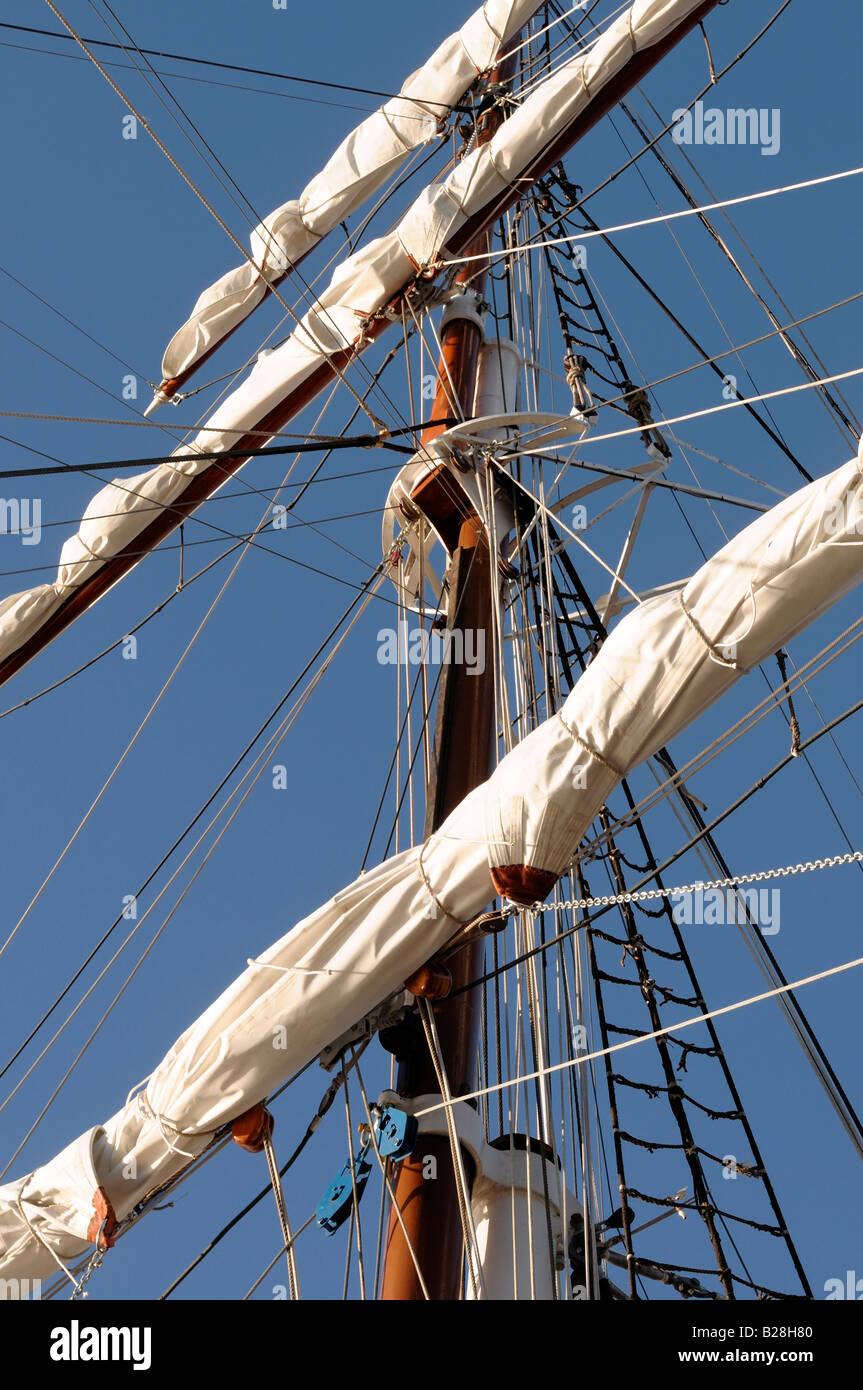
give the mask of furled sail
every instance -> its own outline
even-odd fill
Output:
[[[144,473],[108,484],[90,503],[77,534],[63,545],[57,579],[0,601],[0,680],[1,684],[172,532],[196,505],[219,490],[244,463],[243,448],[260,448],[395,319],[390,305],[422,275],[431,276],[441,260],[454,255],[524,192],[524,180],[536,179],[637,80],[652,63],[696,24],[718,0],[638,0],[585,52],[569,61],[537,87],[489,141],[464,158],[443,182],[426,188],[393,231],[377,239],[345,261],[289,339],[257,364],[244,383],[223,402],[190,445],[179,446],[173,458]],[[230,450],[237,456],[216,461],[196,455]]]
[[[782,501],[722,548],[685,583],[636,607],[619,623],[559,710],[503,759],[492,777],[469,795],[421,847],[412,848],[365,874],[283,937],[245,971],[181,1037],[139,1092],[106,1124],[90,1129],[55,1159],[0,1190],[0,1274],[43,1278],[86,1252],[110,1203],[119,1221],[205,1147],[214,1131],[252,1107],[386,997],[499,892],[529,900],[539,882],[545,892],[572,862],[579,844],[617,781],[687,726],[750,669],[787,642],[863,579],[863,441],[858,457]]]
[[[416,148],[432,140],[478,76],[487,71],[501,48],[517,35],[539,7],[538,0],[486,0],[461,29],[447,38],[424,65],[406,80],[399,93],[353,130],[299,196],[278,207],[251,234],[251,261],[229,272],[201,294],[191,314],[167,345],[162,364],[162,383],[150,408],[165,402],[263,299],[272,285],[281,281],[328,233],[379,190]]]

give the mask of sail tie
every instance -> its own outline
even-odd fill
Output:
[[[787,653],[781,649],[776,654],[776,658],[783,684],[788,692],[787,697],[790,727],[792,737],[792,741],[790,753],[793,758],[800,755],[801,736],[799,722],[797,718],[793,702],[793,698],[788,687],[789,680],[787,670]]]
[[[682,588],[678,593],[680,607],[689,624],[704,644],[711,658],[715,663],[736,671],[741,674],[746,674],[746,669],[738,661],[736,656],[732,657],[727,654],[732,648],[736,647],[736,642],[718,646],[712,643],[693,615],[687,608],[684,601]],[[753,600],[754,608],[754,595],[750,582],[749,593]]]
[[[417,867],[424,886],[434,906],[442,915],[455,923],[459,929],[466,927],[467,923],[456,916],[446,908],[434,892],[424,866],[423,855],[430,841],[427,841],[423,846],[417,860]]]
[[[48,1253],[73,1285],[77,1288],[78,1282],[62,1260],[54,1248],[43,1238],[38,1229],[29,1219],[24,1208],[23,1201],[24,1192],[32,1176],[31,1174],[21,1185],[15,1197],[15,1207],[21,1219],[31,1234]]]
[[[173,1135],[180,1136],[185,1133],[171,1125],[163,1116],[155,1111],[147,1099],[146,1092],[140,1092],[137,1098],[138,1107],[147,1118],[154,1121],[158,1125],[161,1136],[167,1148],[177,1155],[191,1160],[198,1156],[196,1152],[190,1153],[179,1148],[170,1138],[166,1131],[170,1130]]]
[[[567,723],[563,716],[562,710],[557,711],[557,717],[564,728],[573,740],[595,761],[604,767],[619,781],[626,775],[592,746],[571,726]]]

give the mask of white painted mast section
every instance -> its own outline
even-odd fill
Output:
[[[559,877],[571,867],[578,845],[618,780],[669,741],[720,698],[739,678],[798,634],[863,579],[863,443],[858,457],[786,498],[724,546],[685,583],[638,606],[617,625],[559,710],[504,758],[490,779],[469,795],[425,843],[403,852],[363,875],[282,938],[249,967],[180,1038],[140,1091],[111,1120],[84,1133],[57,1158],[0,1190],[0,1275],[42,1278],[87,1251],[96,1191],[103,1190],[121,1221],[158,1186],[182,1171],[218,1130],[267,1096],[347,1029],[404,986],[403,981],[496,896],[495,873],[502,866],[525,866]]]

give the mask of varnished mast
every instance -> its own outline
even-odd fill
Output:
[[[495,717],[494,643],[492,639],[492,585],[498,581],[486,531],[477,515],[456,516],[450,520],[457,541],[449,563],[447,628],[482,634],[486,656],[482,672],[457,663],[443,665],[438,696],[432,774],[428,790],[425,836],[438,828],[454,808],[492,773]],[[432,1300],[460,1299],[464,1256],[463,1237],[452,1154],[447,1137],[427,1135],[419,1151],[398,1165],[394,1197],[405,1228],[394,1210],[390,1211],[381,1297],[387,1300],[417,1300],[424,1297],[414,1263],[415,1256]],[[457,409],[467,419],[472,415],[483,333],[474,317],[452,317],[443,330],[432,419],[447,418]],[[433,1005],[443,1061],[453,1097],[471,1091],[475,1084],[475,1062],[479,1033],[480,1003],[478,990],[470,990]],[[439,1083],[423,1038],[400,1062],[396,1089],[406,1098],[439,1091]],[[482,973],[485,943],[479,939],[448,962],[455,991]],[[429,512],[450,511],[452,504],[435,475],[414,494]],[[481,299],[488,272],[470,264],[456,276],[456,286],[468,283]],[[489,142],[501,121],[499,106],[484,117],[477,143]],[[492,83],[508,82],[515,69],[515,57],[504,58],[490,78]],[[466,254],[482,253],[489,249],[489,232],[482,233]],[[443,426],[431,426],[421,438],[424,446],[443,431]]]
[[[478,517],[464,519],[450,560],[447,626],[485,632],[487,657],[483,674],[467,676],[464,666],[444,665],[439,691],[432,776],[428,791],[425,835],[436,829],[459,802],[490,775],[493,763],[494,699],[495,687],[492,632],[492,584],[498,580],[486,535]],[[389,1215],[381,1293],[383,1300],[416,1301],[425,1297],[416,1270],[419,1265],[431,1301],[452,1301],[462,1297],[464,1241],[453,1160],[448,1137],[425,1135],[417,1153],[401,1162],[395,1171],[395,1207]],[[638,53],[528,172],[527,178],[539,178],[715,6],[718,0],[707,0],[677,28],[645,53]],[[441,336],[441,351],[432,419],[444,418],[453,412],[453,391],[464,417],[472,413],[482,333],[472,318],[451,318]],[[480,1007],[478,990],[469,990],[434,1004],[443,1062],[453,1098],[474,1090]],[[439,1084],[422,1034],[399,1060],[397,1092],[407,1098],[439,1092]],[[479,939],[449,961],[454,991],[482,974],[484,942]],[[463,235],[473,235],[463,254],[479,254],[489,249],[489,218],[478,228],[465,227]],[[487,273],[473,263],[456,277],[482,294]],[[481,144],[491,139],[501,120],[499,106],[487,114],[477,138]],[[511,80],[517,60],[504,56],[491,80],[499,83]],[[428,430],[421,441],[426,444],[443,430],[442,425]],[[472,1160],[462,1151],[469,1184]]]

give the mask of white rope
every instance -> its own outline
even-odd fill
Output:
[[[288,1271],[289,1289],[291,1301],[298,1301],[300,1297],[299,1282],[294,1245],[294,1239],[289,1222],[282,1183],[276,1160],[271,1134],[265,1129],[263,1144],[272,1185],[283,1239]]]
[[[780,194],[822,185],[863,174],[863,166],[753,193],[676,211],[605,228],[589,229],[578,233],[536,242],[530,241],[514,247],[444,260],[439,263],[442,268],[519,254],[527,250],[537,250],[572,243],[580,243],[591,238],[602,237],[624,231],[660,224],[775,196]]]
[[[517,1087],[528,1081],[570,1068],[577,1067],[607,1055],[681,1030],[803,987],[863,965],[863,956],[765,992],[675,1023],[653,1032],[647,1033],[530,1073],[483,1088],[459,1097],[460,1101],[468,1102],[499,1090]],[[445,1108],[444,1103],[413,1112],[419,1117]]]
[[[272,1270],[285,1252],[284,1245],[273,1258],[263,1272],[243,1297],[243,1301],[249,1300],[251,1296],[258,1288],[266,1277]],[[291,1248],[295,1244],[300,1235],[311,1225],[315,1218],[313,1214],[298,1230],[291,1240]]]
[[[482,1266],[478,1256],[478,1243],[470,1202],[469,1191],[463,1157],[453,1110],[453,1101],[431,1003],[428,999],[419,998],[420,1014],[433,1066],[441,1091],[453,1164],[454,1178],[461,1221],[465,1251],[474,1299],[487,1298],[487,1293]]]
[[[706,408],[675,417],[661,418],[652,422],[652,427],[659,429],[736,408],[789,395],[863,375],[863,366],[846,372],[751,396],[730,401],[718,406]],[[591,445],[603,441],[644,433],[645,426],[640,425],[616,431],[588,437]],[[541,454],[546,451],[540,446],[524,448],[518,452],[498,454],[498,462],[507,461],[521,457]]]
[[[15,1207],[22,1220],[30,1232],[49,1254],[69,1281],[73,1284],[76,1290],[79,1286],[79,1282],[69,1270],[53,1247],[43,1238],[38,1229],[29,1219],[23,1206],[23,1194],[31,1179],[27,1178],[20,1188],[15,1198]]]

